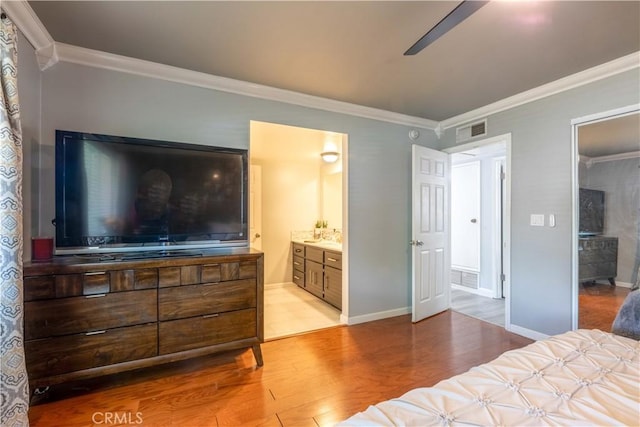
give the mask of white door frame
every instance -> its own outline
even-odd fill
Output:
[[[597,113],[571,120],[571,165],[572,187],[572,269],[571,278],[572,276],[572,296],[571,301],[572,323],[572,330],[578,329],[579,311],[579,281],[578,271],[579,265],[578,254],[579,212],[579,163],[580,159],[579,152],[578,129],[581,125],[591,124],[640,112],[640,104],[632,104],[632,105]]]
[[[445,153],[453,154],[488,145],[505,142],[506,152],[505,158],[506,162],[505,197],[503,242],[502,242],[504,254],[503,261],[503,271],[505,276],[504,287],[505,309],[505,328],[508,332],[512,330],[510,309],[511,279],[511,265],[510,261],[511,255],[511,133],[508,133],[448,148],[443,150]]]
[[[494,234],[493,238],[496,243],[502,241],[503,225],[503,217],[505,217],[505,208],[506,204],[504,199],[506,191],[506,157],[502,156],[493,158],[492,163],[493,176],[492,183],[492,190],[495,196],[493,211],[494,214],[492,219]],[[503,298],[503,282],[501,278],[502,270],[504,263],[504,255],[505,251],[502,244],[494,246],[495,251],[492,255],[494,271],[496,283],[493,294],[493,298]],[[501,178],[503,173],[505,178]]]

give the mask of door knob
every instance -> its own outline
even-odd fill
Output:
[[[410,245],[415,246],[423,246],[424,244],[424,242],[419,240],[411,240],[410,243]]]
[[[477,219],[475,218],[474,218],[469,221],[472,223],[477,223]]]
[[[255,238],[259,238],[262,236],[258,233],[256,233],[255,236]]]

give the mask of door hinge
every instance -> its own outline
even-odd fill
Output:
[[[506,279],[506,278],[505,274],[501,274],[500,277],[500,279],[503,283]]]
[[[505,180],[506,179],[506,175],[504,171],[501,171],[500,174],[500,178],[501,180]]]

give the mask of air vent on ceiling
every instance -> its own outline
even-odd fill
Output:
[[[456,142],[460,142],[469,140],[476,137],[483,136],[487,134],[487,121],[485,118],[484,120],[457,128],[456,131]]]

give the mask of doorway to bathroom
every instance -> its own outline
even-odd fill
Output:
[[[347,318],[347,276],[346,181],[346,152],[347,136],[341,133],[256,121],[250,121],[250,204],[249,209],[251,246],[264,252],[265,313],[264,328],[265,339],[269,340],[339,325]],[[342,276],[342,311],[319,296],[315,295],[305,289],[305,259],[297,257],[294,265],[292,242],[316,242],[320,235],[323,244],[332,244],[332,251],[342,250],[342,270],[337,273]],[[321,235],[315,229],[318,222],[321,226]]]

